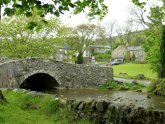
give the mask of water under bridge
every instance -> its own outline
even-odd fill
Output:
[[[56,61],[50,59],[36,58],[32,58],[30,59],[26,59],[14,60],[0,64],[0,87],[3,88],[22,88],[34,90],[48,89],[60,86],[60,87],[77,88],[86,88],[95,87],[100,85],[108,81],[113,79],[113,71],[111,67],[105,67],[91,66],[80,64],[74,64],[64,63]]]

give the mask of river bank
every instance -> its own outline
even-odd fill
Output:
[[[152,97],[150,98],[143,99],[142,95],[141,93],[134,93],[136,94],[140,94],[139,98],[142,98],[138,101],[135,100],[134,102],[127,98],[128,94],[126,94],[123,97],[124,92],[119,92],[115,95],[109,92],[113,97],[105,96],[104,91],[96,90],[95,93],[92,89],[88,90],[89,89],[84,90],[76,89],[72,94],[68,93],[72,90],[71,89],[67,90],[67,96],[61,92],[58,94],[47,94],[39,92],[23,90],[24,89],[11,89],[13,90],[2,89],[3,93],[8,102],[0,105],[0,109],[3,114],[0,114],[0,124],[13,124],[13,122],[17,124],[39,124],[37,123],[44,124],[91,124],[123,124],[165,124],[165,109],[161,108],[157,109],[153,106],[153,107],[146,106],[146,107],[133,103],[145,103],[142,101],[147,101],[151,100],[152,102]],[[75,96],[81,92],[86,95],[86,98],[84,95],[84,99],[76,99],[81,96]],[[90,99],[89,93],[94,96]],[[120,104],[124,101],[125,99],[125,104]],[[122,97],[119,96],[119,93],[121,93]],[[138,96],[131,95],[135,98]],[[103,96],[96,94],[96,92],[100,94]],[[69,95],[75,97],[68,97]],[[130,91],[126,92],[127,93],[131,93]],[[130,104],[127,102],[131,102]],[[157,102],[159,101],[154,101]]]
[[[76,124],[90,124],[92,123],[88,120],[82,119],[77,119],[75,115],[72,111],[68,110],[67,105],[62,102],[59,102],[59,100],[55,95],[51,95],[40,93],[18,89],[9,90],[5,89],[2,89],[3,94],[7,101],[7,103],[0,104],[0,124],[71,124],[69,123]]]

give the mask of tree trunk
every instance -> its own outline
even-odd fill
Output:
[[[112,41],[112,37],[109,38],[109,39],[111,50],[112,52],[113,50]]]
[[[160,71],[159,78],[165,78],[165,25],[163,25],[162,37],[160,47]]]
[[[1,11],[1,4],[0,7],[0,28],[1,26],[1,22],[2,18]]]

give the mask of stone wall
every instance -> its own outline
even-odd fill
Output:
[[[53,60],[49,60],[38,58],[30,58],[32,59],[28,59],[16,60],[0,64],[0,87],[12,87],[17,88],[29,77],[35,74],[39,73],[43,73],[47,74],[51,76],[58,82],[61,87],[75,87],[73,88],[80,87],[78,88],[85,87],[95,87],[113,79],[113,71],[111,67],[99,67],[83,65],[71,64],[58,62]]]
[[[73,100],[68,100],[67,104],[70,109],[76,112],[77,118],[87,118],[93,121],[94,123],[95,124],[165,124],[165,111],[161,111],[150,109],[145,109],[141,107],[137,107],[137,108],[129,106],[118,106],[113,104],[109,102],[101,101],[94,101],[96,100],[88,101],[80,101],[80,102]]]

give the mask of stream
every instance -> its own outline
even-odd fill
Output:
[[[165,111],[165,97],[160,96],[150,95],[148,97],[147,93],[143,92],[141,93],[133,91],[115,91],[107,90],[89,89],[58,89],[54,90],[42,91],[42,92],[50,94],[55,94],[59,97],[64,98],[68,98],[80,100],[89,100],[87,99],[103,100],[108,101],[114,104],[123,105],[127,105],[131,106],[149,108],[154,108],[152,109],[158,110]]]

